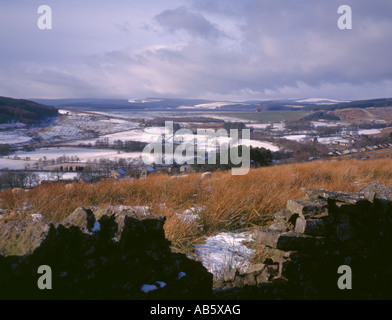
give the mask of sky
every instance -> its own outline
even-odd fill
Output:
[[[44,0],[0,0],[0,95],[17,98],[110,98],[133,99],[149,97],[196,98],[219,100],[236,100],[290,98],[304,98],[359,99],[392,97],[392,1],[388,0],[153,0]],[[338,7],[348,4],[352,10],[352,30],[338,29]],[[37,23],[41,15],[37,10],[43,4],[50,6],[52,13],[52,30],[40,30]]]

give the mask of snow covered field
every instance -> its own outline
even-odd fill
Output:
[[[17,131],[0,131],[0,144],[17,144],[27,142],[31,140],[32,138],[26,135],[20,130],[15,130]]]
[[[333,144],[334,142],[345,143],[349,143],[349,140],[341,137],[324,137],[320,138],[317,138],[318,142],[322,144]]]
[[[288,135],[281,137],[289,140],[297,141],[300,141],[306,138],[306,135]]]
[[[333,127],[342,126],[346,126],[350,125],[350,123],[342,121],[324,121],[321,120],[317,121],[312,121],[311,123],[315,128],[320,127]]]
[[[80,148],[62,147],[59,148],[55,147],[53,148],[43,148],[28,152],[20,151],[13,155],[10,155],[11,159],[15,155],[21,158],[31,157],[29,158],[35,162],[45,157],[49,160],[56,159],[64,155],[71,157],[72,156],[77,156],[82,162],[91,161],[95,159],[99,160],[101,158],[113,160],[121,158],[138,158],[141,154],[141,152],[130,152],[128,153],[124,152],[118,153],[116,150]]]
[[[255,140],[242,140],[242,138],[239,142],[239,144],[247,146],[251,146],[255,148],[263,148],[268,149],[273,152],[275,152],[279,151],[279,147],[276,146],[268,142],[264,142]]]
[[[221,102],[214,102],[212,103],[200,104],[192,106],[181,106],[177,109],[217,109],[223,106],[232,104],[233,103]]]
[[[63,139],[76,139],[85,138],[91,136],[94,132],[103,135],[128,130],[139,127],[139,123],[125,120],[123,119],[114,119],[103,115],[79,113],[74,111],[70,112],[61,109],[62,116],[54,120],[54,121],[51,125],[47,127],[30,130],[32,134],[41,138],[44,140]]]
[[[377,134],[381,133],[381,130],[377,129],[363,129],[365,130],[360,130],[359,129],[358,134],[363,135],[370,135]]]
[[[0,170],[8,168],[10,170],[24,170],[26,166],[27,165],[28,165],[32,166],[36,161],[16,160],[10,159],[3,157],[2,159],[0,156]]]

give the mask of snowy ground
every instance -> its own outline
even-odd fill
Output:
[[[24,130],[14,130],[12,131],[0,131],[0,144],[17,144],[27,142],[31,140],[32,138],[24,134]]]
[[[268,142],[264,142],[255,140],[243,140],[241,139],[238,143],[247,146],[251,146],[255,148],[263,148],[268,149],[273,152],[275,152],[279,151],[279,147],[276,146]]]
[[[221,102],[214,102],[212,103],[200,104],[192,106],[181,106],[177,109],[217,109],[223,106],[232,104],[233,103]]]
[[[103,135],[128,130],[139,127],[139,123],[125,120],[126,119],[114,119],[107,116],[95,114],[89,114],[74,112],[68,112],[64,110],[60,110],[63,115],[54,120],[51,125],[43,128],[33,129],[29,132],[45,140],[62,139],[77,139],[89,137],[94,131],[100,135]]]
[[[318,142],[322,144],[333,144],[334,142],[345,143],[349,143],[349,140],[341,137],[320,137],[322,138],[317,138]]]
[[[216,278],[220,276],[225,272],[235,269],[239,269],[240,271],[244,271],[250,267],[251,265],[249,261],[254,251],[241,243],[245,241],[253,241],[251,232],[245,232],[241,233],[221,233],[215,236],[207,238],[203,244],[194,246],[195,251],[199,257],[199,259],[202,263],[214,276]]]
[[[315,127],[333,127],[342,126],[346,126],[350,125],[350,123],[342,121],[326,121],[320,120],[318,121],[312,121],[311,124]]]
[[[31,167],[36,161],[17,160],[5,158],[6,157],[1,158],[0,156],[0,170],[8,168],[10,170],[24,170],[26,165],[28,165],[28,163]]]
[[[381,130],[377,129],[363,129],[365,130],[360,130],[359,129],[358,134],[363,135],[370,135],[377,134],[381,133]]]
[[[289,140],[297,141],[300,141],[306,138],[306,135],[288,135],[281,137]]]
[[[64,155],[71,157],[72,156],[77,156],[82,162],[91,161],[95,159],[99,160],[101,158],[114,160],[121,158],[137,158],[141,156],[141,152],[128,152],[130,153],[123,152],[119,153],[115,150],[102,149],[98,149],[63,147],[58,148],[54,147],[52,148],[43,148],[28,152],[20,151],[15,154],[22,159],[28,157],[35,162],[45,157],[49,160],[56,159]],[[14,154],[9,157],[13,158]]]

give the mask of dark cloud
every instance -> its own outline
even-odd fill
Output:
[[[189,11],[186,7],[182,6],[178,8],[173,10],[166,10],[155,17],[158,23],[170,32],[185,31],[191,35],[202,38],[217,38],[225,35],[216,26],[206,19],[203,15]]]

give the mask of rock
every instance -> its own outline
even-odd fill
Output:
[[[306,220],[302,218],[297,218],[295,226],[295,232],[315,236],[324,236],[325,234],[325,226],[324,221],[320,219],[316,219]]]
[[[84,233],[89,233],[94,226],[95,221],[96,221],[95,217],[93,213],[90,209],[86,209],[83,207],[79,207],[72,213],[69,216],[62,220],[61,224],[65,226],[66,228],[73,227],[71,226],[77,227]]]
[[[224,273],[223,278],[224,281],[227,282],[234,281],[236,276],[238,275],[238,271],[235,269],[232,270]]]
[[[390,187],[380,184],[376,182],[372,182],[363,187],[360,191],[368,201],[373,202],[375,198],[380,199],[389,200],[387,201],[392,201],[392,187]]]
[[[273,216],[274,221],[279,222],[290,223],[294,224],[295,222],[295,220],[298,215],[299,214],[293,213],[293,212],[286,209],[284,209],[275,213]]]
[[[336,227],[336,231],[337,237],[340,241],[344,242],[353,239],[355,236],[354,231],[351,225],[347,223],[341,223],[343,224],[338,224]]]
[[[268,230],[262,229],[255,232],[255,241],[260,244],[268,246],[274,248],[286,251],[293,251],[306,248],[309,249],[313,249],[319,247],[324,243],[322,239],[294,232],[281,233],[275,232]]]
[[[201,177],[202,180],[211,179],[212,179],[212,173],[210,172],[206,172],[202,174]]]
[[[330,192],[323,190],[318,190],[310,189],[305,191],[308,199],[313,200],[318,200],[322,199],[326,200],[335,201],[341,202],[354,205],[360,204],[368,201],[364,196],[358,193],[348,193],[334,192]]]
[[[264,270],[266,266],[263,264],[254,264],[256,265],[253,265],[249,268],[246,270],[247,275],[248,274],[256,274],[260,273]]]
[[[258,284],[257,283],[255,276],[253,274],[249,274],[244,277],[244,285],[250,286],[254,286]]]
[[[288,228],[284,222],[278,222],[274,223],[268,227],[269,230],[274,231],[280,232],[284,232],[288,231]]]
[[[273,215],[275,222],[267,229],[261,229],[254,232],[255,242],[262,245],[262,263],[256,270],[250,269],[240,274],[242,279],[235,279],[246,286],[232,292],[232,298],[245,297],[249,298],[296,299],[387,299],[391,297],[392,273],[390,266],[392,259],[391,245],[392,241],[392,201],[390,201],[392,188],[375,183],[364,186],[361,193],[352,193],[330,192],[322,190],[307,190],[307,199],[295,199],[288,202],[287,208]],[[349,292],[339,291],[336,286],[337,268],[342,265],[347,265],[352,268],[355,281],[359,285],[347,295]],[[287,232],[285,226],[289,226],[295,223],[295,232]],[[225,298],[230,297],[229,291],[225,291]],[[257,285],[252,285],[255,277]]]
[[[269,274],[263,272],[263,273],[257,276],[256,275],[256,280],[257,284],[261,284],[264,283],[269,282]]]
[[[282,276],[278,276],[273,278],[272,279],[271,281],[273,285],[280,286],[284,286],[288,284],[288,279]]]
[[[327,201],[320,199],[316,200],[298,199],[292,199],[287,202],[287,204],[286,208],[293,213],[295,213],[299,215],[299,217],[304,218],[302,219],[314,217],[316,215],[324,214],[328,212],[328,205]]]
[[[31,254],[48,238],[51,227],[50,225],[40,221],[34,221],[28,218],[22,218],[10,222],[0,227],[0,255],[7,257],[8,256],[23,256]]]
[[[238,288],[240,288],[244,287],[245,283],[244,285],[244,278],[240,276],[236,276],[234,283],[234,286]]]
[[[107,238],[112,238],[114,241],[119,242],[124,229],[125,221],[126,218],[144,219],[146,217],[145,210],[142,209],[142,207],[115,207],[111,208],[105,208],[93,209],[93,213],[95,218],[102,226]]]
[[[9,299],[81,299],[85,300],[130,299],[208,299],[212,292],[213,277],[200,262],[188,259],[184,254],[171,253],[170,242],[165,238],[164,227],[165,217],[151,217],[140,219],[124,215],[122,232],[118,234],[120,241],[113,241],[115,226],[105,222],[111,221],[115,224],[116,215],[110,216],[101,215],[100,231],[95,233],[89,232],[90,221],[96,220],[89,209],[79,208],[63,221],[67,226],[60,224],[55,226],[25,218],[9,222],[0,228],[0,296]],[[43,264],[51,268],[55,290],[37,290],[37,268]],[[144,284],[166,283],[164,287],[160,286],[154,291],[144,293],[141,289]],[[179,279],[179,274],[185,275]]]
[[[275,265],[277,264],[273,265],[269,265],[259,274],[255,277],[257,284],[263,283],[271,281],[271,279],[279,275],[279,265]]]

